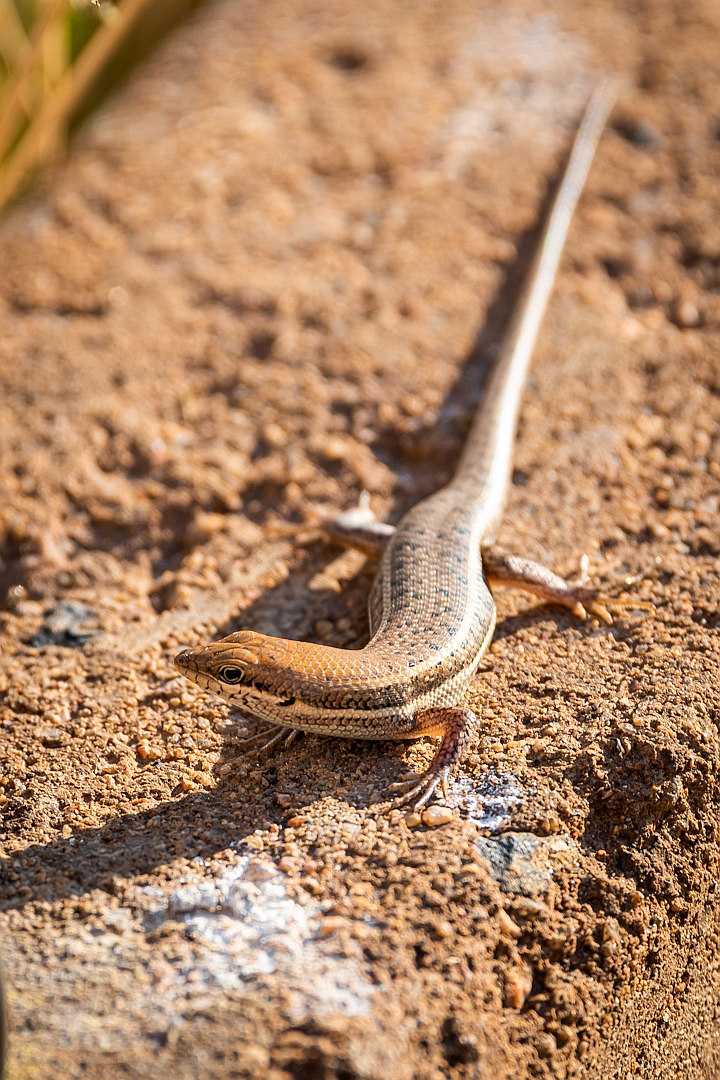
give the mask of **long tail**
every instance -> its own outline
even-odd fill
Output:
[[[491,541],[499,525],[511,473],[513,448],[522,393],[529,363],[553,286],[574,211],[588,175],[600,139],[617,94],[618,80],[610,79],[601,83],[593,93],[578,129],[567,166],[544,229],[533,264],[503,343],[486,396],[474,419],[453,482],[474,488],[473,496],[486,502],[484,538]],[[484,489],[484,494],[477,491],[478,484]]]

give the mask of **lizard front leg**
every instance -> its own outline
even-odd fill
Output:
[[[294,536],[300,547],[321,539],[345,548],[358,551],[372,559],[380,559],[389,541],[396,531],[394,526],[377,520],[369,504],[369,493],[363,490],[358,504],[336,517],[309,524],[280,523],[272,526],[273,535]]]
[[[344,547],[354,549],[371,558],[379,559],[395,532],[394,526],[376,520],[369,506],[369,499],[361,497],[359,505],[345,512],[338,517],[324,522],[321,527],[324,535],[327,539]]]
[[[447,797],[447,781],[452,766],[463,758],[468,747],[472,725],[477,725],[477,716],[469,708],[459,706],[425,710],[418,713],[411,733],[412,737],[442,734],[442,740],[430,765],[424,773],[389,786],[388,791],[405,793],[393,801],[393,808],[411,803],[415,809],[425,805],[440,784]]]

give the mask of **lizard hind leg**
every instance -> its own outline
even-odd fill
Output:
[[[637,600],[609,598],[601,594],[599,589],[587,585],[587,567],[584,559],[579,581],[567,581],[540,564],[530,560],[506,554],[498,548],[490,547],[482,551],[483,568],[490,586],[501,585],[529,592],[548,602],[568,607],[580,618],[585,619],[589,613],[598,617],[608,624],[612,624],[611,612],[631,609],[653,611],[653,604]]]
[[[472,727],[477,723],[477,718],[470,709],[461,706],[426,710],[417,714],[413,734],[417,736],[442,733],[442,740],[428,769],[422,774],[389,786],[388,791],[401,793],[392,803],[392,809],[409,804],[416,810],[426,804],[439,786],[447,797],[447,781],[453,765],[463,758],[468,747]]]

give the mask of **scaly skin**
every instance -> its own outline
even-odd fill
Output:
[[[249,739],[250,744],[267,736],[267,747],[291,729],[341,737],[376,739],[409,739],[425,734],[443,734],[443,741],[427,773],[413,782],[401,800],[418,806],[427,801],[465,749],[474,714],[464,706],[465,694],[492,636],[496,618],[494,602],[481,565],[481,549],[494,541],[508,488],[520,400],[530,357],[555,277],[569,224],[614,98],[613,89],[605,84],[593,95],[581,125],[533,267],[482,406],[475,419],[456,474],[449,485],[410,510],[394,531],[380,529],[386,545],[370,598],[371,640],[363,650],[349,651],[242,631],[214,643],[181,652],[174,661],[180,672],[200,685],[274,726]],[[583,606],[607,615],[594,590],[568,584],[535,565],[494,555],[490,568],[503,584],[514,583],[582,612]],[[379,543],[377,530],[369,545]]]

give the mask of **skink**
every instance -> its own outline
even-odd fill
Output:
[[[298,731],[358,739],[411,739],[424,735],[442,735],[441,743],[426,773],[391,787],[403,793],[396,803],[425,804],[440,784],[445,791],[450,768],[463,756],[477,718],[464,702],[466,692],[492,636],[497,618],[489,583],[513,585],[569,607],[582,616],[589,611],[610,622],[609,606],[648,606],[607,601],[582,582],[570,583],[530,561],[506,556],[492,548],[508,490],[519,407],[529,362],[554,281],[570,222],[614,99],[614,86],[607,82],[594,91],[583,117],[530,274],[503,345],[485,398],[475,418],[453,480],[445,487],[410,510],[396,527],[364,521],[362,514],[350,512],[327,529],[333,537],[373,555],[383,551],[369,601],[370,642],[355,652],[242,630],[212,644],[185,650],[174,659],[177,667],[186,677],[267,723],[244,742],[253,753],[293,739]]]

